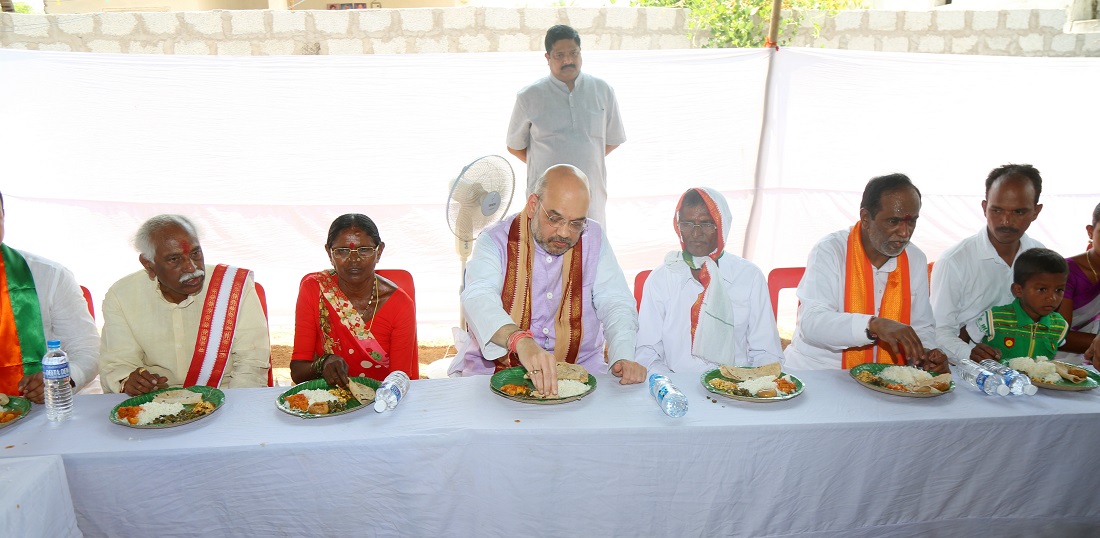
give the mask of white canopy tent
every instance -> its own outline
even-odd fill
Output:
[[[486,154],[506,154],[504,136],[516,90],[548,73],[541,53],[256,57],[157,56],[0,50],[0,185],[7,211],[5,243],[64,262],[99,300],[113,281],[140,268],[129,239],[142,220],[162,212],[186,213],[199,223],[206,260],[250,267],[266,289],[272,326],[291,327],[298,282],[303,274],[328,266],[322,247],[330,220],[345,212],[364,212],[377,221],[387,248],[379,267],[408,269],[415,277],[421,338],[440,338],[458,318],[459,259],[444,217],[448,184],[469,161]],[[1094,92],[1100,85],[1100,59],[1017,58],[785,49],[753,50],[586,51],[584,69],[610,82],[618,95],[629,141],[609,157],[608,236],[630,281],[678,245],[671,223],[676,200],[687,187],[705,185],[723,190],[738,218],[727,248],[746,255],[764,269],[804,265],[807,252],[822,235],[854,223],[863,186],[873,176],[898,171],[908,174],[923,191],[924,203],[915,241],[934,261],[945,248],[982,228],[983,179],[990,169],[1008,162],[1031,162],[1043,172],[1045,209],[1030,233],[1066,256],[1085,248],[1084,228],[1100,195],[1092,164],[1100,115]],[[513,211],[523,203],[523,164],[509,156],[518,179]]]

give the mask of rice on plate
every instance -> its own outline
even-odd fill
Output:
[[[1057,383],[1062,379],[1058,373],[1055,364],[1051,361],[1045,358],[1033,359],[1029,357],[1018,357],[1010,360],[1008,366],[1013,369],[1023,372],[1033,379],[1052,384]]]
[[[558,392],[556,398],[561,399],[568,398],[584,394],[592,387],[588,385],[575,380],[567,379],[558,380]],[[543,397],[536,392],[532,392],[532,396],[537,397]]]
[[[914,386],[917,382],[932,379],[933,376],[928,372],[914,367],[906,366],[890,366],[885,368],[879,373],[879,377],[901,384],[909,386]]]

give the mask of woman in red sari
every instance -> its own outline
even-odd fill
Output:
[[[330,385],[346,386],[349,376],[365,376],[380,380],[393,371],[401,369],[413,379],[419,379],[414,303],[409,295],[390,281],[375,274],[375,267],[385,247],[374,222],[363,214],[346,214],[337,218],[330,227],[325,249],[334,268],[306,275],[302,280],[297,301],[294,346],[290,369],[293,382],[298,383],[323,377]]]

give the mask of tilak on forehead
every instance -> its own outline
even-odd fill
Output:
[[[184,254],[187,255],[191,253],[192,248],[191,244],[186,240],[181,240],[181,242],[180,243]]]

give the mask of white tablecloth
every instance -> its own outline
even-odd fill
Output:
[[[0,458],[0,537],[81,537],[74,512],[62,458],[58,456]],[[2,436],[4,430],[0,430],[0,442],[6,442],[5,449],[11,442]]]
[[[892,536],[933,535],[1070,536],[1100,530],[1100,491],[1091,472],[1100,438],[1100,390],[1082,393],[1041,392],[1034,397],[987,398],[962,386],[942,397],[918,399],[881,394],[861,387],[841,371],[798,372],[807,390],[790,401],[765,405],[708,397],[695,375],[675,374],[670,377],[691,399],[688,415],[678,420],[664,416],[642,385],[620,386],[614,378],[600,376],[596,392],[577,402],[549,407],[517,403],[490,393],[487,377],[416,381],[396,412],[380,414],[367,410],[325,419],[302,420],[274,408],[279,389],[227,390],[224,407],[193,424],[159,430],[130,429],[107,422],[108,411],[124,397],[117,395],[77,396],[74,421],[52,429],[40,412],[1,432],[5,456],[63,454],[80,528],[88,536],[250,536],[349,535],[478,536],[714,536]]]

